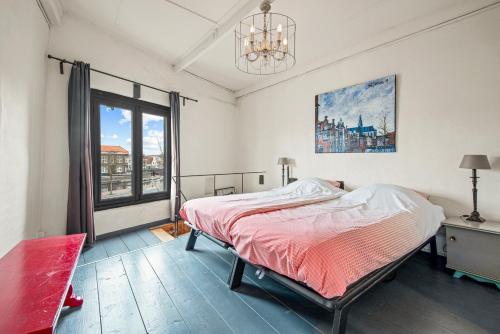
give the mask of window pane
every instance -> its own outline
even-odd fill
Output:
[[[164,177],[165,173],[164,164],[164,117],[145,113],[142,114],[143,121],[142,127],[143,139],[143,163],[142,184],[143,194],[150,194],[165,191],[165,183]]]
[[[101,152],[101,198],[102,200],[132,196],[132,154],[131,150],[132,144],[132,114],[130,110],[100,104]]]

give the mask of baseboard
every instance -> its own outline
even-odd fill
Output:
[[[124,233],[153,227],[166,224],[171,222],[171,220],[169,219],[164,219],[160,220],[149,223],[139,225],[123,229],[102,234],[96,236],[96,240],[99,240],[120,235]]]

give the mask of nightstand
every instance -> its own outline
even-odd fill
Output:
[[[459,278],[465,275],[481,282],[487,282],[495,284],[500,290],[500,222],[493,222],[487,221],[482,223],[470,222],[461,217],[447,218],[443,224],[446,229],[447,251],[447,267],[455,270],[454,277]]]

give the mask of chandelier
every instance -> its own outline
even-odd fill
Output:
[[[282,14],[270,12],[271,6],[269,0],[264,0],[260,6],[261,13],[255,14],[242,19],[235,29],[235,65],[240,71],[251,74],[262,75],[274,74],[288,70],[295,64],[295,39],[296,25],[294,20],[287,16]]]

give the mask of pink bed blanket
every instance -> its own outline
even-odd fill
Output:
[[[414,192],[400,187],[378,185],[349,193],[342,191],[295,195],[274,192],[200,199],[186,202],[181,212],[185,219],[199,229],[234,246],[240,256],[253,264],[263,266],[306,284],[326,298],[343,295],[349,285],[371,272],[394,261],[408,253],[435,233],[444,217],[442,210]]]

